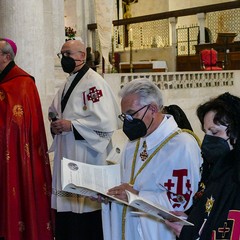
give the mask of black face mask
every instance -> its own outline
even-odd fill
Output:
[[[123,127],[123,131],[129,139],[131,141],[135,140],[146,135],[147,133],[147,128],[145,124],[141,119],[133,118],[133,121],[129,121],[126,119],[124,119]]]
[[[76,66],[75,60],[71,57],[67,57],[63,56],[61,60],[61,65],[64,72],[68,73],[72,73],[74,70]]]
[[[226,154],[230,152],[230,148],[228,143],[227,140],[223,139],[224,138],[208,135],[206,134],[203,140],[201,148],[202,151],[202,155],[205,160],[211,164],[226,156]]]

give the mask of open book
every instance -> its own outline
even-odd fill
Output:
[[[193,224],[173,214],[168,210],[159,204],[153,203],[128,191],[126,191],[128,198],[128,203],[115,197],[107,194],[108,190],[113,187],[117,186],[121,184],[120,169],[120,164],[108,165],[93,165],[71,160],[63,158],[61,162],[62,166],[62,190],[64,191],[82,195],[91,197],[95,197],[99,194],[109,198],[110,201],[116,201],[123,204],[133,207],[139,210],[136,214],[148,214],[152,216],[156,217],[164,222],[165,219],[179,222],[183,225],[193,225]]]
[[[142,215],[144,213],[148,214],[152,216],[156,217],[164,222],[164,220],[175,221],[173,222],[178,222],[183,225],[188,225],[193,226],[193,224],[187,221],[181,217],[175,215],[170,212],[169,211],[169,210],[162,206],[156,203],[151,202],[145,199],[126,190],[126,191],[128,198],[128,205],[137,209],[141,211],[142,212],[135,212],[133,213]]]
[[[120,168],[120,164],[110,165],[93,165],[71,160],[67,159],[68,158],[63,158],[61,162],[62,170],[62,179],[61,177],[62,185],[62,190],[73,193],[91,197],[97,197],[97,194],[107,195],[108,189],[121,184]]]

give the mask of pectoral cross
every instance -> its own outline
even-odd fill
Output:
[[[147,147],[146,141],[144,141],[143,144],[142,148],[143,146],[143,150],[140,154],[141,160],[144,161],[148,158]]]

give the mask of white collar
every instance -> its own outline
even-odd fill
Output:
[[[142,146],[144,139],[146,142],[147,146],[147,150],[151,150],[153,148],[157,146],[173,133],[179,129],[177,124],[174,119],[172,115],[165,114],[163,119],[159,126],[158,126],[156,130],[154,130],[151,134],[146,137],[140,139],[140,146]]]

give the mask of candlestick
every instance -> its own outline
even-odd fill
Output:
[[[112,66],[111,73],[117,73],[117,71],[115,67],[115,62],[114,47],[114,36],[112,36]]]
[[[112,25],[112,37],[114,37],[114,25]]]
[[[133,67],[132,54],[133,41],[130,41],[130,73],[133,73]]]
[[[129,40],[130,42],[133,41],[133,37],[132,28],[130,28],[129,31]]]

